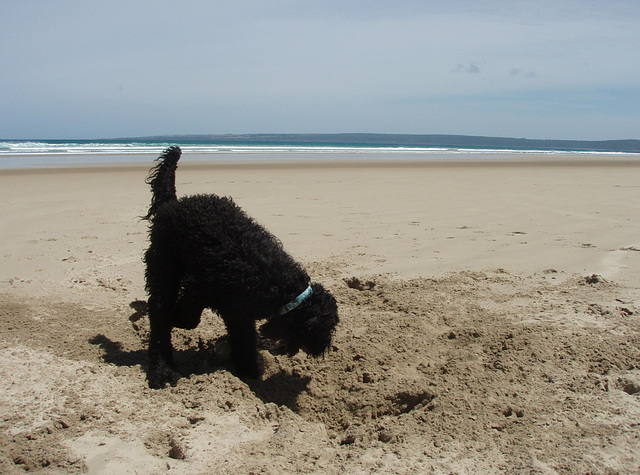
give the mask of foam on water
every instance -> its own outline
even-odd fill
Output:
[[[273,155],[278,155],[280,159],[298,161],[323,155],[328,159],[379,159],[383,158],[436,160],[456,157],[460,159],[482,156],[513,155],[524,157],[534,154],[557,155],[602,155],[613,156],[630,154],[621,152],[549,150],[485,149],[407,146],[306,144],[205,144],[179,144],[182,148],[184,161],[214,161],[229,160],[229,155],[238,155],[237,160],[248,158],[258,160],[273,159]],[[84,163],[95,164],[124,163],[134,161],[131,156],[148,155],[159,155],[170,143],[121,142],[115,143],[81,141],[83,142],[11,141],[0,141],[0,168],[20,168],[69,165]]]

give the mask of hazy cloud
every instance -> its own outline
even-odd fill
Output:
[[[469,65],[458,64],[454,70],[454,72],[458,73],[462,73],[475,74],[480,73],[480,69],[477,64],[473,63],[467,64]]]
[[[233,2],[146,0],[95,2],[29,0],[1,2],[0,11],[0,108],[11,113],[0,124],[0,138],[83,138],[184,133],[341,132],[440,133],[555,138],[637,138],[640,128],[640,61],[632,61],[640,50],[640,3],[636,0],[538,0],[534,2],[508,2],[504,0],[462,0],[454,2],[426,2],[421,0],[300,2],[292,0],[240,0]]]
[[[515,76],[529,78],[534,78],[536,77],[536,73],[531,71],[527,71],[522,68],[512,68],[509,74],[511,76]]]

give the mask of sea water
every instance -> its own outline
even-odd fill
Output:
[[[535,153],[550,156],[567,155],[598,155],[615,156],[632,155],[640,157],[637,153],[616,152],[556,150],[522,150],[491,148],[469,148],[401,146],[308,144],[285,143],[277,144],[226,144],[206,143],[190,144],[151,142],[125,142],[59,141],[0,141],[0,169],[47,167],[82,165],[105,165],[147,162],[152,157],[156,157],[169,145],[179,145],[183,152],[182,162],[231,162],[236,163],[262,161],[349,160],[427,160],[469,159],[507,157],[526,158]]]

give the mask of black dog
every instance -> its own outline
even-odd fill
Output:
[[[148,383],[151,388],[161,388],[168,382],[175,384],[178,376],[173,369],[171,335],[172,328],[194,329],[199,323],[202,311],[209,307],[220,315],[226,326],[231,347],[231,356],[240,377],[258,378],[260,374],[257,347],[256,320],[267,319],[260,329],[263,336],[278,341],[283,351],[292,356],[301,349],[313,356],[322,356],[331,343],[332,335],[339,320],[335,298],[319,284],[311,282],[302,266],[284,251],[281,243],[264,228],[249,217],[229,198],[212,195],[197,195],[176,199],[175,172],[181,153],[180,147],[169,147],[158,159],[147,180],[153,192],[151,205],[145,218],[150,220],[150,245],[145,255],[150,327]]]

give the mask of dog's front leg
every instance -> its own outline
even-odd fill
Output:
[[[243,378],[259,378],[261,373],[258,361],[258,354],[256,346],[257,342],[257,336],[254,319],[248,318],[240,318],[236,317],[235,319],[225,319],[225,323],[227,328],[231,350],[231,356],[236,368],[237,375]]]
[[[175,307],[174,318],[172,322],[173,327],[191,330],[196,328],[199,324],[201,319],[201,315],[206,306],[206,300],[202,298],[203,292],[201,289],[191,283],[184,283],[182,287],[181,295],[179,296]]]
[[[171,317],[166,305],[153,298],[149,298],[149,305],[150,333],[149,340],[149,366],[147,376],[148,382],[150,387],[156,389],[164,387],[167,382],[174,386],[180,376],[173,370],[173,350],[171,342]]]

